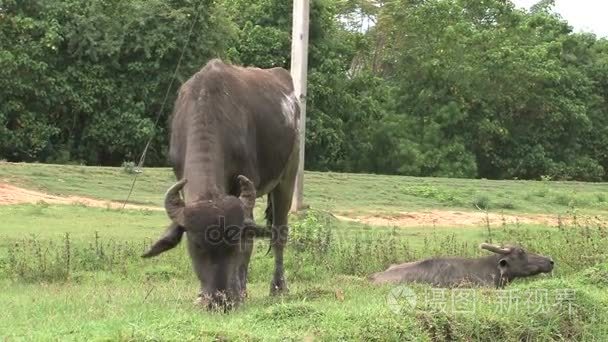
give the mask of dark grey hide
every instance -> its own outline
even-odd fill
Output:
[[[553,271],[554,263],[551,258],[527,252],[520,247],[514,246],[501,247],[485,243],[480,245],[481,248],[495,253],[489,256],[471,259],[463,258],[436,258],[390,266],[386,271],[373,274],[369,278],[373,284],[394,283],[425,283],[440,287],[479,286],[490,286],[503,287],[514,279],[520,277],[526,277]]]
[[[283,255],[288,233],[288,214],[291,204],[298,162],[299,142],[298,138],[299,106],[289,72],[282,68],[263,69],[237,67],[214,59],[181,86],[172,117],[170,145],[170,158],[178,182],[167,192],[165,206],[172,223],[164,234],[143,257],[153,257],[176,246],[180,242],[183,232],[187,233],[188,248],[194,270],[201,282],[201,295],[210,305],[239,303],[245,295],[248,265],[253,246],[253,206],[256,197],[268,195],[267,220],[273,231],[272,245],[275,261],[274,275],[271,282],[271,294],[287,291],[283,268]],[[180,189],[183,193],[183,201],[179,196]]]

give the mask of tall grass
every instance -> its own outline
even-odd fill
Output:
[[[174,340],[185,336],[243,340],[278,339],[299,340],[311,334],[321,340],[421,340],[428,341],[481,340],[533,341],[538,340],[603,340],[608,337],[608,297],[604,295],[608,287],[608,262],[605,248],[608,244],[608,229],[605,222],[577,217],[566,220],[577,224],[563,224],[557,228],[510,225],[485,229],[477,241],[455,231],[430,231],[415,239],[403,229],[367,229],[341,224],[324,212],[311,211],[293,222],[286,263],[287,279],[296,290],[281,298],[269,298],[265,293],[273,267],[273,257],[267,254],[268,240],[257,240],[249,276],[250,287],[256,293],[243,308],[227,317],[219,317],[194,310],[189,304],[194,296],[197,286],[184,245],[153,259],[141,259],[140,255],[150,244],[152,240],[132,238],[121,240],[95,232],[86,237],[73,238],[69,233],[52,239],[31,235],[5,243],[6,253],[0,253],[0,279],[9,278],[10,301],[19,300],[20,306],[9,306],[9,316],[18,315],[25,320],[38,309],[25,310],[22,306],[38,297],[37,291],[53,291],[40,300],[50,313],[61,307],[60,317],[71,317],[77,313],[98,321],[98,312],[120,312],[110,322],[136,321],[140,328],[136,331],[115,324],[119,337],[99,328],[89,336],[87,323],[79,324],[79,337],[103,336],[113,340]],[[487,253],[476,247],[482,240],[520,244],[530,251],[553,256],[557,265],[554,277],[519,281],[509,287],[521,291],[574,289],[575,293],[571,312],[558,305],[550,305],[543,311],[517,310],[510,312],[496,311],[504,293],[493,289],[476,289],[475,312],[451,312],[420,301],[415,308],[397,314],[389,310],[386,299],[395,286],[375,287],[365,283],[366,275],[383,269],[392,263],[405,262],[438,255],[477,256]],[[420,294],[432,294],[437,290],[424,286],[412,286]],[[7,327],[10,337],[29,330],[13,326]],[[54,324],[46,324],[47,315],[34,321],[52,331]],[[66,329],[72,329],[68,318],[59,322]],[[16,295],[25,287],[31,294]],[[94,295],[100,288],[105,294],[100,297]],[[47,332],[55,340],[58,333]]]
[[[392,263],[407,262],[433,256],[478,256],[488,252],[478,250],[479,243],[488,241],[520,244],[529,251],[552,256],[556,261],[558,274],[568,274],[608,261],[608,225],[603,221],[571,217],[572,225],[562,223],[557,227],[525,227],[503,223],[503,227],[491,228],[488,224],[484,241],[471,241],[455,232],[428,232],[414,248],[411,243],[412,239],[397,228],[369,230],[349,229],[340,225],[328,214],[318,211],[310,211],[292,224],[287,261],[287,267],[293,279],[312,280],[340,275],[364,276],[383,269]],[[0,259],[0,274],[12,279],[29,282],[43,281],[48,282],[69,280],[75,273],[99,271],[137,277],[155,267],[167,268],[167,263],[180,272],[172,271],[174,276],[190,276],[189,260],[181,245],[178,250],[165,253],[161,257],[145,260],[139,257],[152,242],[149,238],[136,241],[107,238],[95,231],[88,239],[73,240],[67,232],[61,239],[40,239],[34,234],[8,243],[6,256]],[[266,255],[268,244],[267,240],[257,240],[251,274],[253,278],[272,269],[271,258]]]

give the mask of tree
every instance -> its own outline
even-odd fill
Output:
[[[307,169],[429,176],[504,178],[537,178],[546,175],[559,179],[608,180],[608,42],[589,34],[573,33],[569,24],[551,11],[553,0],[541,0],[529,11],[516,9],[510,1],[498,0],[315,0],[311,2],[306,160]],[[245,66],[290,68],[291,1],[274,0],[167,0],[86,1],[82,0],[5,0],[0,11],[0,87],[0,158],[17,161],[80,162],[113,166],[137,158],[149,136],[155,136],[146,165],[165,165],[167,143],[166,124],[178,86],[214,56]],[[188,46],[173,84],[173,73],[183,47]],[[161,112],[161,121],[155,129],[156,114]],[[192,36],[188,37],[195,16]]]
[[[373,34],[385,40],[382,45],[388,48],[380,76],[388,69],[394,76],[388,80],[397,85],[399,100],[397,110],[410,133],[403,135],[414,142],[418,150],[417,161],[421,175],[433,175],[499,178],[536,178],[542,175],[551,175],[566,179],[572,178],[594,180],[605,176],[605,171],[589,153],[585,138],[592,128],[589,112],[593,92],[591,80],[581,67],[573,65],[569,58],[586,50],[573,42],[577,40],[566,23],[546,11],[526,12],[514,9],[511,3],[497,0],[483,2],[468,0],[432,0],[419,2],[396,2],[384,7],[379,18],[387,23],[377,27],[385,32]]]
[[[78,161],[93,164],[116,165],[127,159],[135,159],[153,132],[156,113],[162,109],[162,117],[148,161],[155,165],[165,161],[164,152],[167,140],[164,125],[170,112],[177,87],[205,63],[207,59],[222,54],[231,40],[231,25],[211,0],[191,1],[130,0],[126,1],[27,1],[5,1],[0,29],[3,40],[0,61],[3,71],[0,84],[4,90],[0,102],[9,104],[0,108],[0,156],[9,160]],[[187,43],[187,48],[175,82],[170,90],[166,105],[163,107],[164,98],[182,49]],[[188,34],[195,15],[197,19],[192,35]]]

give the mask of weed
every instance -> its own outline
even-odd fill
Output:
[[[587,269],[582,272],[582,279],[584,279],[585,283],[598,286],[608,287],[608,263],[603,263]]]
[[[511,201],[501,201],[503,202],[498,202],[496,205],[497,208],[511,210],[516,209],[516,205]]]
[[[546,183],[551,181],[552,180],[552,176],[546,175],[541,175],[540,178],[543,183]]]
[[[122,163],[122,167],[123,171],[124,172],[128,174],[134,174],[139,173],[137,167],[135,163],[131,161],[126,161]]]
[[[282,320],[298,317],[306,317],[313,318],[314,315],[318,313],[315,308],[308,304],[300,303],[291,303],[289,304],[281,304],[273,306],[264,312],[258,315],[258,320],[269,320],[273,321]]]
[[[548,195],[549,191],[547,187],[543,186],[543,187],[535,191],[534,190],[534,195],[538,197],[544,198],[545,197]]]
[[[48,208],[49,206],[49,204],[43,200],[40,200],[36,202],[36,205],[41,208]]]
[[[553,200],[554,203],[563,206],[571,206],[572,202],[573,204],[572,200],[570,196],[565,194],[559,194],[555,196]]]
[[[472,203],[473,207],[484,210],[486,210],[490,208],[490,199],[488,196],[484,195],[478,195],[473,199]]]

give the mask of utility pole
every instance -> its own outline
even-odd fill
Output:
[[[299,163],[292,203],[291,211],[296,212],[304,207],[303,200],[303,187],[305,144],[306,114],[306,99],[307,77],[309,22],[309,0],[293,0],[292,48],[291,53],[291,74],[294,85],[294,91],[300,103],[300,115],[299,128],[300,140]]]

